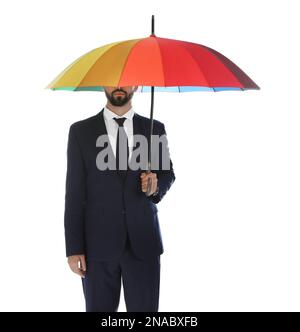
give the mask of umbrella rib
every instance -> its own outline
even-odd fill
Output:
[[[230,73],[243,87],[243,84],[239,79],[232,71],[224,62],[224,61],[217,56],[214,52],[220,53],[215,50],[211,48],[204,45],[203,44],[203,48],[205,48],[209,53],[210,54],[215,57],[217,61],[221,63]],[[228,58],[221,54],[225,58],[235,66],[239,69],[237,70],[243,71],[234,63]],[[243,91],[243,90],[240,86],[239,88]],[[246,75],[245,72],[244,74]]]
[[[147,38],[142,38],[132,46],[129,52],[124,64],[119,78],[118,85],[118,87],[121,79],[126,66],[131,53],[132,53],[133,49],[137,44],[141,42],[145,39]]]
[[[194,62],[195,62],[197,67],[198,67],[202,74],[204,79],[205,79],[206,83],[208,87],[211,87],[210,84],[205,76],[203,71],[202,69],[191,53],[190,54],[189,50],[184,47],[180,44],[179,43],[179,47],[185,51],[190,57],[193,61]]]
[[[155,38],[158,48],[160,55],[161,65],[163,76],[163,86],[166,87],[165,73],[164,69],[163,62],[162,54],[159,42],[160,41],[156,38]]]
[[[79,86],[82,82],[87,74],[96,64],[101,58],[102,56],[111,50],[115,47],[119,46],[121,44],[128,42],[128,40],[125,41],[121,42],[120,42],[114,45],[108,49],[102,54],[100,58],[97,58],[95,62],[91,65],[89,69],[86,73],[85,75],[80,81],[77,85],[78,88]],[[140,39],[136,39],[134,40],[138,40]]]
[[[76,89],[74,90],[75,92],[78,87],[79,89],[79,86],[84,79],[88,72],[89,72],[99,59],[98,57],[95,62],[91,65],[89,69],[86,73],[84,77],[81,79],[77,85],[77,86],[73,87]],[[82,56],[82,57],[91,53],[94,51],[95,51],[100,48],[111,44],[107,44],[102,46],[98,48],[96,48],[94,49],[89,52],[88,52]],[[110,43],[115,45],[113,45],[104,52],[101,56],[111,49],[115,46],[119,45],[117,44],[112,43]],[[81,57],[78,59],[79,60]]]
[[[63,77],[70,69],[71,68],[77,63],[85,56],[94,51],[95,49],[92,50],[80,56],[76,59],[69,65],[56,77],[55,78],[47,87],[51,88],[52,84],[53,85]]]

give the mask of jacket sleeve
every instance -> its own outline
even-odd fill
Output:
[[[155,172],[157,174],[158,184],[159,189],[157,194],[154,197],[153,195],[149,196],[153,203],[157,203],[160,202],[170,188],[173,183],[176,179],[171,158],[170,157],[169,149],[168,145],[168,141],[165,142],[167,142],[166,146],[168,155],[170,162],[170,169],[166,170],[163,170],[162,167],[161,163],[162,159],[162,155],[160,152],[159,158],[159,162],[160,166],[158,170],[154,170],[151,172]],[[162,124],[162,128],[160,131],[160,135],[164,135],[167,140],[167,136],[164,124]]]
[[[70,125],[67,149],[67,167],[66,180],[65,203],[64,224],[65,232],[66,256],[85,254],[84,233],[84,223],[86,191],[86,174],[84,162],[82,154],[76,134],[74,125]]]

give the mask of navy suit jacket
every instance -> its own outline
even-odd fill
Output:
[[[126,231],[128,234],[132,249],[139,258],[149,258],[164,252],[156,205],[161,200],[175,180],[172,161],[170,157],[170,170],[161,170],[161,163],[157,170],[151,170],[157,174],[159,190],[157,195],[148,197],[141,190],[140,174],[144,169],[133,170],[128,169],[125,179],[115,170],[98,170],[96,163],[96,157],[103,147],[96,147],[96,141],[99,136],[107,133],[102,110],[98,114],[83,120],[74,123],[70,126],[67,151],[67,166],[64,223],[65,228],[66,256],[84,254],[89,260],[108,260],[120,257],[124,248],[126,239]],[[133,117],[133,134],[145,135],[148,141],[150,128],[150,119],[135,113]],[[153,135],[166,135],[164,124],[154,119],[153,126]]]

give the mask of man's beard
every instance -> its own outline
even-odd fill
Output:
[[[132,98],[133,94],[133,92],[132,92],[128,95],[127,96],[127,92],[121,89],[116,89],[110,94],[109,95],[105,89],[105,92],[106,96],[112,105],[121,107],[122,106],[126,104]],[[115,96],[116,91],[117,92],[123,92],[123,96]]]

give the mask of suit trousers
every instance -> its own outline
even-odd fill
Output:
[[[117,312],[119,304],[121,285],[121,279],[123,286],[124,296],[127,312],[157,312],[159,303],[160,271],[160,255],[154,257],[146,260],[142,260],[135,256],[131,249],[129,238],[127,233],[127,241],[123,252],[120,258],[108,261],[100,261],[88,260],[85,278],[82,278],[82,282],[87,312]]]

